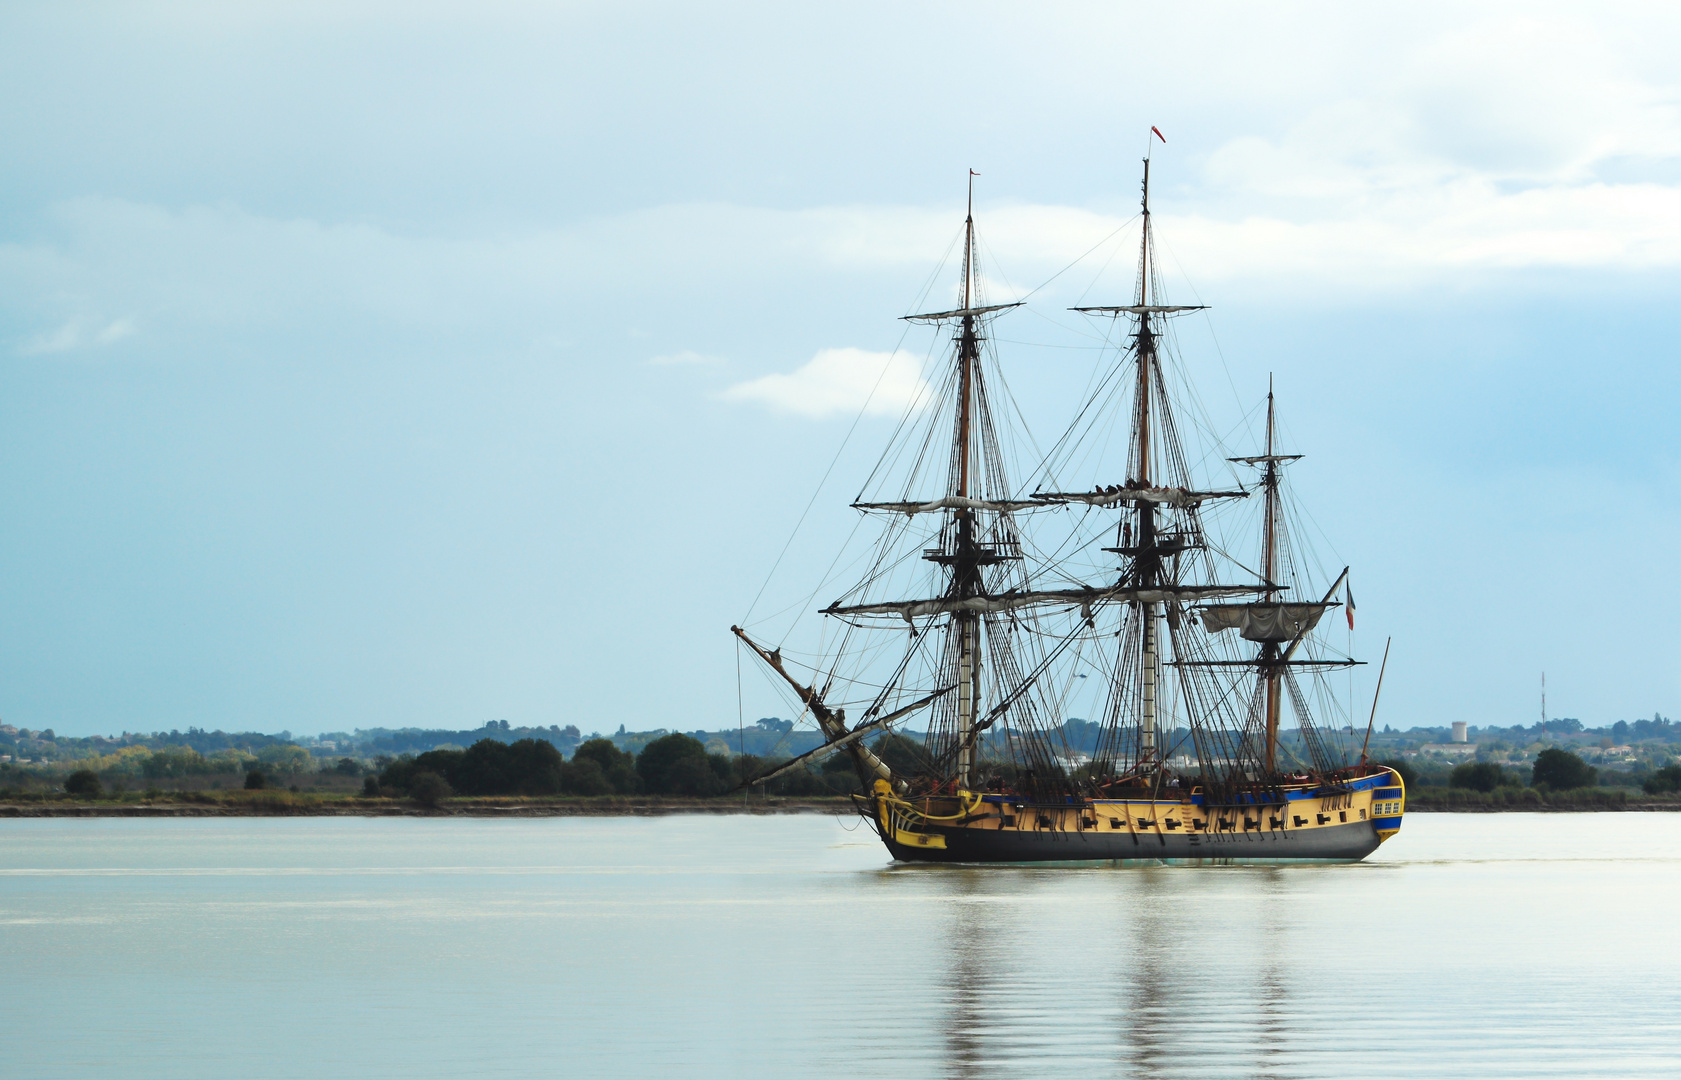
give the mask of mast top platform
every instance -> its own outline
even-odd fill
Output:
[[[1134,305],[1073,307],[1068,310],[1091,314],[1117,314],[1121,313],[1138,314],[1170,314],[1209,309],[1209,305],[1159,305],[1139,304]]]
[[[902,316],[901,321],[926,322],[935,322],[958,318],[971,317],[1022,306],[1024,302],[1011,303],[977,307],[968,307],[940,312]]]

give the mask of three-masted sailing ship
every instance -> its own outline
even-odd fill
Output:
[[[978,270],[971,179],[958,308],[905,317],[948,329],[951,347],[924,401],[911,406],[855,508],[879,524],[866,574],[820,614],[832,632],[829,646],[797,673],[791,657],[731,628],[798,698],[825,741],[777,773],[838,752],[848,755],[865,789],[857,804],[895,858],[908,861],[1216,863],[1362,859],[1400,828],[1405,795],[1399,774],[1354,752],[1357,728],[1330,686],[1330,675],[1357,662],[1331,646],[1321,618],[1337,606],[1347,569],[1328,584],[1297,538],[1284,471],[1299,456],[1279,452],[1271,386],[1261,453],[1220,457],[1233,482],[1199,485],[1181,441],[1181,398],[1191,392],[1177,358],[1171,319],[1201,306],[1165,303],[1155,259],[1146,159],[1136,288],[1130,304],[1073,308],[1111,332],[1112,347],[1067,432],[1016,488],[1006,472],[1021,450],[1008,436],[1008,394],[988,327],[1021,303],[986,303]],[[926,727],[919,757],[890,766],[881,735],[919,718]],[[1101,450],[1125,431],[1125,476],[1085,474],[1077,487],[1058,480],[1103,467]],[[1070,719],[1076,706],[1097,720]]]

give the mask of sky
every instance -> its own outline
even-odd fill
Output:
[[[1547,712],[1598,724],[1681,710],[1677,566],[1681,245],[1681,13],[1666,5],[1418,4],[1386,9],[1327,4],[853,4],[845,5],[32,3],[0,6],[0,720],[74,735],[195,727],[308,733],[364,727],[575,724],[588,731],[718,728],[787,710],[756,670],[738,672],[732,622],[775,636],[806,633],[857,492],[935,340],[897,320],[924,298],[948,299],[969,168],[991,297],[1033,301],[994,325],[999,356],[1036,440],[1060,433],[1100,357],[1067,307],[1131,294],[1139,161],[1154,124],[1153,208],[1170,298],[1213,307],[1180,325],[1180,347],[1214,427],[1240,431],[1272,376],[1323,559],[1352,566],[1361,656],[1374,661],[1393,637],[1378,725],[1531,723]]]

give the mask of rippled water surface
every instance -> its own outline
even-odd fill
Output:
[[[0,820],[0,965],[6,976],[0,1074],[9,1077],[1059,1076],[1070,1077],[1628,1077],[1681,1075],[1681,815],[1419,815],[1364,865],[1200,870],[896,867],[870,833],[829,816],[488,820],[484,819]]]

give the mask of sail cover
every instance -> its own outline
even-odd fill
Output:
[[[1312,630],[1328,607],[1338,605],[1322,603],[1260,603],[1209,605],[1199,609],[1205,626],[1211,633],[1237,628],[1244,639],[1259,642],[1287,642]]]

